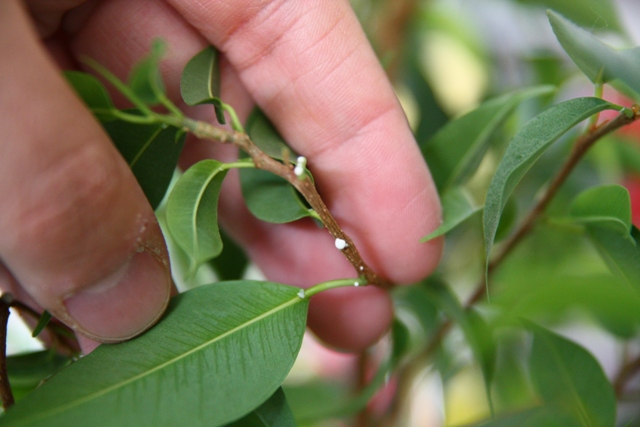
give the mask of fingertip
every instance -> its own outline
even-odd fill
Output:
[[[360,352],[373,345],[389,330],[393,317],[393,308],[390,296],[382,289],[372,286],[356,288],[345,288],[335,289],[318,294],[312,298],[309,310],[308,324],[312,331],[323,341],[330,346],[342,351],[355,352]]]

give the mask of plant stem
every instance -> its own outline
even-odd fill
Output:
[[[256,145],[246,133],[221,129],[205,122],[184,118],[178,127],[191,132],[199,138],[213,140],[225,143],[230,143],[238,147],[251,157],[256,168],[268,171],[287,180],[305,199],[334,238],[344,240],[346,245],[342,252],[352,265],[363,282],[388,289],[390,284],[378,276],[363,260],[354,242],[340,227],[335,219],[329,211],[311,179],[301,179],[295,174],[293,165],[279,162],[266,154]]]
[[[343,287],[352,287],[356,286],[356,284],[364,286],[366,284],[358,282],[358,279],[339,279],[321,283],[314,286],[306,290],[304,294],[306,297],[310,297],[316,294],[327,290],[332,289]]]
[[[4,293],[0,299],[0,344],[2,347],[0,351],[0,400],[5,411],[11,407],[15,403],[8,377],[7,368],[6,352],[7,334],[7,326],[10,313],[10,307],[13,298],[11,294]]]
[[[614,388],[615,393],[618,397],[622,396],[627,382],[640,372],[640,356],[639,356],[623,365],[619,372],[616,376],[612,383]]]
[[[53,344],[65,348],[70,355],[76,355],[80,353],[79,345],[74,337],[74,333],[64,325],[51,321],[44,327],[50,332],[50,336]],[[21,314],[27,314],[36,320],[40,320],[41,314],[29,306],[14,298],[11,303],[11,307],[19,310]]]
[[[464,306],[466,311],[487,296],[485,277],[489,277],[493,272],[522,241],[528,234],[569,175],[588,150],[602,137],[640,118],[640,107],[635,105],[631,109],[633,114],[629,114],[629,110],[623,108],[613,120],[605,122],[599,126],[587,128],[587,132],[578,138],[568,159],[555,176],[542,197],[525,218],[519,227],[503,245],[501,250],[495,258],[488,265],[487,275],[482,277]],[[398,386],[400,393],[397,400],[409,397],[402,391],[407,387],[414,375],[431,357],[445,336],[453,328],[453,322],[450,318],[442,323],[426,346],[415,359],[398,373]],[[637,366],[633,365],[634,373],[640,370],[640,357],[636,362]],[[397,413],[391,415],[397,417]]]

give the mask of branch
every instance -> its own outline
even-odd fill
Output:
[[[0,344],[2,348],[0,350],[0,400],[5,411],[15,404],[15,402],[9,381],[7,370],[6,350],[7,336],[7,327],[11,303],[13,298],[11,294],[5,293],[0,298]]]
[[[490,276],[493,272],[522,241],[528,234],[567,178],[588,150],[599,140],[604,136],[640,118],[640,106],[634,105],[632,109],[633,115],[629,116],[623,110],[615,118],[596,127],[591,127],[588,132],[577,139],[570,156],[554,178],[544,194],[527,216],[516,231],[504,244],[498,255],[489,263],[487,276]],[[410,363],[399,374],[398,386],[401,391],[403,387],[403,381],[410,379],[411,372],[417,369],[431,357],[453,325],[452,319],[447,319],[442,323],[426,346],[416,358],[414,363]],[[487,296],[485,278],[483,277],[477,285],[474,291],[463,307],[466,311]],[[623,372],[625,377],[640,371],[640,357],[627,369],[634,369],[629,372]]]
[[[319,194],[312,180],[295,174],[293,165],[281,163],[264,153],[251,139],[246,133],[221,129],[205,122],[188,119],[184,119],[180,127],[191,132],[199,138],[233,144],[241,149],[250,156],[257,168],[268,171],[288,181],[305,199],[310,206],[314,209],[329,232],[335,238],[343,241],[347,244],[341,251],[353,266],[359,277],[369,284],[384,288],[390,287],[390,283],[379,277],[363,260],[354,242],[340,227]]]
[[[640,355],[634,359],[630,361],[623,365],[619,372],[616,376],[612,383],[616,395],[620,398],[623,394],[627,382],[635,376],[640,372]]]
[[[65,348],[69,355],[76,355],[80,353],[80,346],[74,338],[74,332],[64,325],[51,321],[44,328],[49,331],[50,335],[49,335],[55,347],[57,345]],[[26,314],[38,321],[42,314],[38,312],[29,306],[18,300],[13,299],[11,303],[11,307],[19,310],[21,314]]]

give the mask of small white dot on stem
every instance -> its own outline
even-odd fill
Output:
[[[349,246],[348,245],[346,241],[342,239],[338,238],[336,238],[335,241],[335,247],[340,250],[342,250]]]

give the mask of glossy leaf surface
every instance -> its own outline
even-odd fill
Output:
[[[445,234],[452,230],[475,214],[481,211],[483,207],[478,207],[474,205],[469,196],[463,188],[457,187],[445,193],[442,197],[443,223],[438,228],[428,235],[421,239],[422,243]]]
[[[617,50],[599,40],[590,33],[572,23],[557,13],[549,11],[548,16],[555,35],[565,51],[583,73],[594,83],[605,83],[618,80],[640,95],[640,76],[637,71],[640,67],[640,48],[635,48],[623,50]]]
[[[163,199],[170,184],[184,145],[185,135],[177,136],[178,129],[171,127],[164,128],[158,124],[149,125],[132,123],[121,120],[116,120],[103,124],[106,131],[130,167],[153,209],[156,209]]]
[[[612,387],[596,359],[586,350],[577,344],[541,327],[531,324],[530,326],[534,336],[530,362],[530,374],[533,382],[540,396],[544,402],[557,408],[561,408],[567,415],[572,417],[583,426],[602,427],[614,426],[616,421],[616,398]]]
[[[278,388],[274,394],[265,402],[259,407],[247,415],[240,419],[227,425],[227,427],[296,427],[296,423],[292,413],[289,407],[284,393],[282,388]]]
[[[227,172],[223,163],[213,160],[203,160],[190,167],[179,179],[168,198],[166,214],[168,228],[174,241],[189,255],[192,261],[190,271],[194,272],[197,267],[208,260],[218,255],[222,249],[222,242],[217,221],[218,209],[218,199],[222,183]]]
[[[428,163],[434,180],[438,188],[443,191],[457,184],[461,184],[473,175],[479,165],[490,144],[492,137],[519,104],[526,99],[547,94],[553,91],[553,86],[541,86],[504,95],[486,102],[476,109],[465,115],[446,124],[433,138],[426,142],[422,148],[423,155]]]
[[[297,297],[298,288],[265,282],[244,281],[223,283],[199,287],[173,298],[165,316],[155,327],[134,340],[114,345],[103,345],[61,372],[15,406],[1,419],[3,426],[70,426],[93,425],[98,419],[102,427],[181,425],[212,427],[221,426],[240,418],[261,405],[276,391],[292,366],[300,347],[305,328],[308,300]]]
[[[115,119],[113,114],[116,110],[106,89],[102,83],[97,78],[90,74],[77,71],[65,71],[64,76],[68,82],[85,104],[91,110],[98,120],[105,121]]]
[[[599,98],[577,98],[553,106],[532,119],[514,136],[498,166],[496,172],[491,181],[486,198],[483,218],[485,247],[488,265],[489,257],[494,241],[502,212],[509,197],[519,181],[550,145],[577,124],[594,114],[607,109],[611,109],[613,105]]]
[[[216,114],[217,119],[220,124],[225,124],[225,118],[220,95],[220,77],[218,55],[217,49],[213,46],[208,46],[192,58],[186,64],[182,74],[180,84],[181,94],[184,100],[188,105],[213,104]]]

